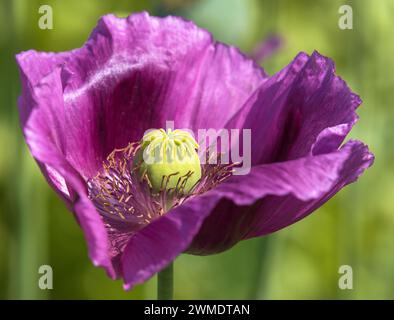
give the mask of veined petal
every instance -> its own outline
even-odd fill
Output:
[[[61,70],[57,68],[34,86],[34,95],[30,101],[32,109],[25,123],[24,132],[26,141],[33,156],[37,161],[58,192],[61,192],[63,197],[66,201],[70,208],[74,212],[79,224],[84,231],[89,251],[89,255],[94,264],[106,268],[108,275],[114,278],[115,274],[113,267],[108,254],[109,251],[107,234],[103,223],[96,209],[87,196],[86,183],[79,173],[72,167],[65,157],[63,153],[64,142],[62,138],[62,134],[64,129],[62,122],[64,114],[59,111],[63,102],[59,97],[61,97],[61,89],[60,74]]]
[[[346,144],[341,150],[328,154],[303,158],[282,163],[263,165],[253,168],[250,174],[245,176],[234,176],[215,189],[201,196],[188,201],[152,223],[132,237],[125,250],[123,261],[125,288],[130,289],[136,284],[141,283],[162,269],[183,251],[194,254],[203,255],[215,253],[225,250],[241,240],[269,233],[285,227],[304,217],[326,201],[344,186],[356,180],[373,161],[373,157],[365,146],[359,142],[355,141]]]
[[[310,56],[304,53],[299,54],[292,63],[275,75],[266,79],[259,88],[250,98],[244,106],[227,124],[227,128],[240,128],[251,129],[252,135],[252,164],[256,165],[264,163],[283,161],[303,157],[312,153],[312,148],[318,137],[322,134],[319,144],[319,152],[330,152],[336,150],[341,144],[353,125],[357,120],[356,109],[361,102],[360,98],[352,92],[343,80],[335,74],[335,68],[332,60],[315,52]],[[328,129],[342,125],[341,134]]]
[[[174,209],[151,223],[132,237],[125,249],[122,260],[124,283],[124,288],[128,290],[132,289],[135,285],[143,282],[165,267],[189,246],[200,227],[204,219],[221,199],[215,195],[202,195],[201,197],[195,198]]]
[[[18,55],[18,62],[29,85],[24,88],[23,97],[27,95],[42,74],[46,74],[55,66],[62,65],[63,105],[65,132],[67,142],[65,152],[68,161],[86,178],[92,177],[101,167],[102,162],[113,149],[126,146],[130,141],[138,141],[148,129],[166,127],[166,121],[174,121],[175,127],[195,130],[199,128],[222,128],[229,118],[241,108],[244,103],[265,77],[264,71],[251,60],[242,55],[238,49],[214,42],[210,34],[192,23],[176,17],[158,18],[142,13],[133,15],[126,19],[108,15],[101,19],[87,42],[82,48],[65,53],[47,55],[31,51]],[[25,103],[20,113],[28,113],[29,103]],[[43,70],[33,75],[42,64]]]
[[[360,174],[373,163],[373,156],[363,144],[357,141],[351,141],[339,150],[331,153],[297,159],[280,163],[261,165],[253,168],[249,175],[241,176],[233,176],[211,192],[222,199],[204,222],[198,234],[187,251],[194,254],[210,254],[227,249],[241,240],[270,233],[285,227],[301,219],[320,206],[346,185],[355,181]]]

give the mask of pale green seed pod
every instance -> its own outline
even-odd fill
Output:
[[[140,148],[136,154],[134,164],[141,177],[147,176],[154,193],[165,191],[185,195],[190,193],[201,177],[201,166],[199,157],[197,151],[199,146],[190,133],[178,129],[173,131],[169,128],[167,132],[163,129],[153,130],[144,135],[140,143]]]

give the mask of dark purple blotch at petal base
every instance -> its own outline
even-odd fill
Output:
[[[32,50],[18,54],[17,59],[21,74],[22,92],[19,102],[21,124],[29,148],[49,183],[73,212],[86,237],[90,257],[95,265],[104,267],[111,278],[123,278],[126,290],[143,282],[162,269],[182,252],[204,255],[226,250],[241,240],[268,234],[290,225],[311,213],[346,185],[354,181],[373,161],[373,156],[365,145],[357,141],[342,142],[357,120],[356,109],[361,101],[335,73],[334,62],[316,52],[310,56],[302,52],[285,68],[273,76],[267,76],[261,68],[237,49],[214,41],[211,35],[191,22],[176,17],[158,18],[140,12],[124,19],[109,15],[102,17],[83,48],[61,53],[45,53]],[[231,177],[204,194],[192,197],[138,231],[130,232],[126,227],[109,226],[88,196],[87,182],[102,170],[103,162],[115,148],[124,148],[128,143],[139,141],[146,130],[165,127],[167,120],[174,121],[176,128],[201,129],[252,129],[252,169],[248,175]]]

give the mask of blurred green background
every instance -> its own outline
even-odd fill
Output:
[[[137,11],[146,10],[155,15],[181,15],[210,30],[218,40],[235,45],[248,52],[270,33],[282,34],[286,44],[277,54],[263,62],[263,66],[270,74],[280,70],[300,51],[311,53],[314,49],[336,60],[337,71],[362,98],[364,102],[359,110],[360,120],[350,135],[365,141],[376,155],[375,165],[355,184],[349,186],[310,217],[269,237],[244,241],[225,253],[207,257],[183,255],[176,260],[175,297],[189,299],[310,299],[314,298],[331,299],[394,299],[394,166],[393,162],[394,114],[394,1],[390,0],[196,0],[192,1],[170,0],[163,1],[125,0],[110,1],[96,0],[0,0],[0,299],[136,299],[155,298],[156,277],[130,292],[123,292],[121,281],[110,281],[102,269],[94,267],[88,258],[82,233],[72,215],[49,187],[29,154],[22,137],[18,121],[16,102],[20,90],[18,74],[14,58],[15,53],[32,48],[47,51],[61,51],[81,47],[101,15],[111,12],[124,16]],[[44,264],[52,265],[54,272],[54,290],[40,290],[38,286],[38,267]],[[52,5],[54,17],[54,30],[42,30],[38,28],[38,8],[44,4]],[[344,263],[353,267],[353,290],[339,290],[338,285],[338,267]],[[338,29],[339,7],[349,3],[353,9],[354,30]]]

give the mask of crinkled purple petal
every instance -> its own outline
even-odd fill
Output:
[[[252,165],[295,159],[311,154],[311,149],[317,138],[325,129],[324,138],[319,141],[319,152],[330,152],[337,149],[357,119],[355,111],[361,101],[359,97],[352,92],[341,78],[335,75],[334,63],[329,59],[315,52],[310,56],[303,53],[299,54],[291,64],[275,75],[265,80],[260,87],[244,106],[227,124],[227,128],[244,128],[252,130]],[[327,128],[342,125],[341,134]]]
[[[211,211],[220,199],[215,195],[202,195],[201,197],[195,198],[176,208],[151,223],[132,237],[125,249],[122,259],[124,283],[125,289],[129,290],[135,285],[143,282],[148,279],[167,265],[186,249],[192,241],[194,236],[198,231],[204,219]]]
[[[32,88],[42,80],[45,76],[54,71],[56,67],[63,64],[69,54],[68,52],[60,53],[55,53],[37,52],[33,50],[30,50],[19,54],[15,57],[19,66],[22,83],[22,94],[19,99],[19,109],[22,126],[24,126],[32,110],[32,98],[33,92],[31,92]]]
[[[163,268],[183,251],[200,255],[216,253],[229,248],[239,241],[248,238],[269,233],[285,227],[304,217],[346,185],[352,182],[368,167],[372,164],[373,158],[366,147],[358,142],[350,142],[341,149],[332,153],[306,157],[281,163],[263,165],[253,168],[250,174],[245,176],[234,176],[215,189],[200,197],[192,199],[144,228],[130,240],[123,256],[123,266],[126,288],[128,289],[144,281]]]
[[[132,141],[138,141],[147,129],[166,127],[166,121],[175,121],[175,127],[192,129],[203,128],[220,128],[244,103],[249,96],[260,84],[265,75],[262,69],[241,54],[237,49],[214,42],[210,34],[191,23],[175,17],[160,18],[150,17],[146,12],[123,19],[110,15],[103,17],[83,48],[67,53],[44,55],[30,51],[18,56],[18,62],[27,78],[34,84],[39,76],[46,73],[52,67],[62,63],[63,67],[62,78],[64,90],[64,122],[68,129],[64,134],[67,142],[65,151],[67,159],[85,177],[91,177],[97,172],[106,156],[115,148],[123,147]],[[32,75],[41,65],[46,67],[37,75]]]
[[[357,141],[351,141],[339,150],[329,153],[301,158],[280,163],[262,165],[254,167],[248,175],[242,176],[233,176],[211,192],[222,199],[204,222],[188,251],[194,254],[211,254],[225,250],[241,240],[270,233],[285,227],[301,219],[316,209],[346,185],[355,181],[360,174],[373,163],[373,156],[365,145]]]
[[[108,256],[108,243],[107,234],[103,223],[94,206],[88,198],[85,182],[81,176],[69,163],[62,152],[63,142],[61,134],[65,130],[63,120],[64,114],[58,111],[62,109],[62,90],[60,78],[60,69],[58,68],[45,77],[33,87],[34,97],[31,97],[31,111],[25,124],[24,131],[26,141],[33,156],[50,177],[54,187],[59,188],[58,191],[63,192],[63,196],[67,201],[70,207],[75,213],[76,217],[84,232],[88,244],[89,254],[95,265],[102,266],[106,268],[108,275],[114,278],[115,274],[110,260]],[[61,184],[67,189],[62,189]]]

